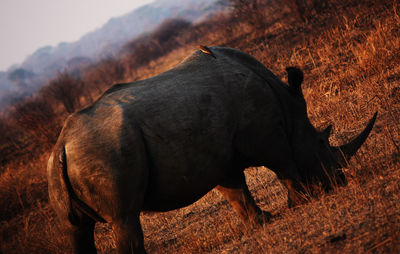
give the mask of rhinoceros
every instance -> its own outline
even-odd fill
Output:
[[[166,211],[176,209],[192,204],[214,188],[221,192],[244,221],[251,224],[268,221],[271,215],[257,206],[246,185],[244,170],[252,166],[265,166],[272,170],[287,188],[289,205],[300,204],[306,187],[318,184],[328,190],[336,183],[345,184],[346,180],[341,168],[357,150],[369,135],[376,118],[376,112],[362,132],[349,143],[338,147],[330,146],[328,140],[331,127],[317,132],[308,119],[306,105],[301,89],[303,74],[301,70],[294,67],[288,68],[288,84],[284,83],[253,57],[236,49],[221,47],[202,47],[173,68],[152,78],[130,83],[115,85],[107,91],[92,105],[69,116],[66,121],[48,162],[48,185],[50,202],[58,215],[61,228],[65,233],[75,253],[96,253],[94,242],[94,227],[96,222],[110,222],[115,236],[117,253],[145,253],[143,237],[139,216],[141,211]]]

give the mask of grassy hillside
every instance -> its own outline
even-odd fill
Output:
[[[335,125],[331,142],[334,146],[345,142],[360,131],[375,111],[379,112],[375,126],[367,140],[345,170],[349,184],[292,209],[287,208],[287,192],[272,172],[265,168],[251,168],[246,170],[246,179],[259,205],[275,215],[270,222],[258,228],[247,228],[220,194],[213,191],[191,206],[167,213],[144,213],[141,217],[145,238],[145,248],[150,253],[400,253],[400,247],[400,4],[396,1],[330,1],[322,5],[313,5],[314,1],[285,1],[266,5],[255,0],[253,9],[240,8],[228,15],[222,15],[193,26],[180,26],[178,32],[166,39],[160,35],[166,29],[160,29],[153,34],[127,44],[122,58],[101,60],[96,66],[81,70],[81,76],[64,73],[52,80],[34,96],[18,104],[1,117],[0,128],[3,134],[0,138],[1,167],[0,172],[0,253],[64,253],[63,241],[56,226],[55,214],[49,207],[47,196],[46,165],[49,152],[68,113],[88,105],[113,83],[131,81],[152,76],[168,69],[180,61],[199,45],[220,45],[238,48],[254,56],[285,81],[285,66],[299,66],[305,73],[303,90],[308,107],[308,114],[314,126],[322,128],[331,123]],[[96,244],[101,253],[113,253],[114,244],[110,226],[106,224],[96,225]]]

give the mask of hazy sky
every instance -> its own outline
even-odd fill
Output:
[[[71,42],[75,41],[88,32],[100,27],[104,24],[112,17],[117,17],[127,13],[144,4],[152,2],[152,0],[0,0],[0,71],[3,71],[15,63],[20,63],[29,55],[39,48],[48,45],[56,46],[60,42]]]

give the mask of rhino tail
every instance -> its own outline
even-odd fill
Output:
[[[59,170],[62,176],[60,181],[63,189],[67,196],[66,198],[68,213],[68,218],[72,225],[80,225],[80,218],[75,211],[79,211],[84,214],[96,221],[103,222],[107,222],[100,215],[84,202],[80,199],[79,199],[74,191],[68,176],[66,151],[64,146],[60,151],[59,158],[59,165],[61,166]]]
[[[299,68],[295,67],[287,67],[286,69],[288,76],[288,82],[290,86],[291,91],[292,91],[298,94],[301,94],[301,85],[303,81],[304,77],[303,73]]]

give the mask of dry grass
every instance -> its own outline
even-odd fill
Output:
[[[272,172],[264,168],[254,168],[246,170],[247,181],[259,205],[275,215],[271,222],[259,228],[247,228],[219,193],[212,191],[193,205],[179,210],[163,213],[146,213],[141,216],[145,238],[145,247],[149,253],[400,253],[400,247],[400,86],[400,4],[396,1],[334,1],[339,8],[329,9],[305,23],[299,23],[298,17],[291,16],[290,9],[272,6],[265,9],[265,31],[254,33],[252,26],[245,22],[233,21],[226,17],[220,17],[222,26],[198,26],[194,32],[199,39],[177,48],[145,65],[125,74],[125,80],[145,78],[161,72],[176,64],[195,48],[195,44],[222,45],[239,48],[255,56],[276,74],[285,79],[284,67],[291,65],[301,66],[305,73],[304,93],[308,106],[309,117],[314,125],[324,127],[330,123],[334,123],[334,134],[331,139],[332,144],[340,144],[361,130],[368,119],[375,111],[379,112],[376,124],[370,136],[346,170],[349,184],[299,207],[288,209],[286,203],[286,189],[281,185]],[[9,160],[0,171],[0,253],[64,253],[62,238],[53,237],[58,234],[54,214],[48,206],[45,168],[48,152],[40,153],[30,150],[34,157],[29,163]],[[96,244],[100,253],[114,253],[113,235],[108,224],[96,226]],[[91,69],[92,75],[97,78],[95,69]]]

